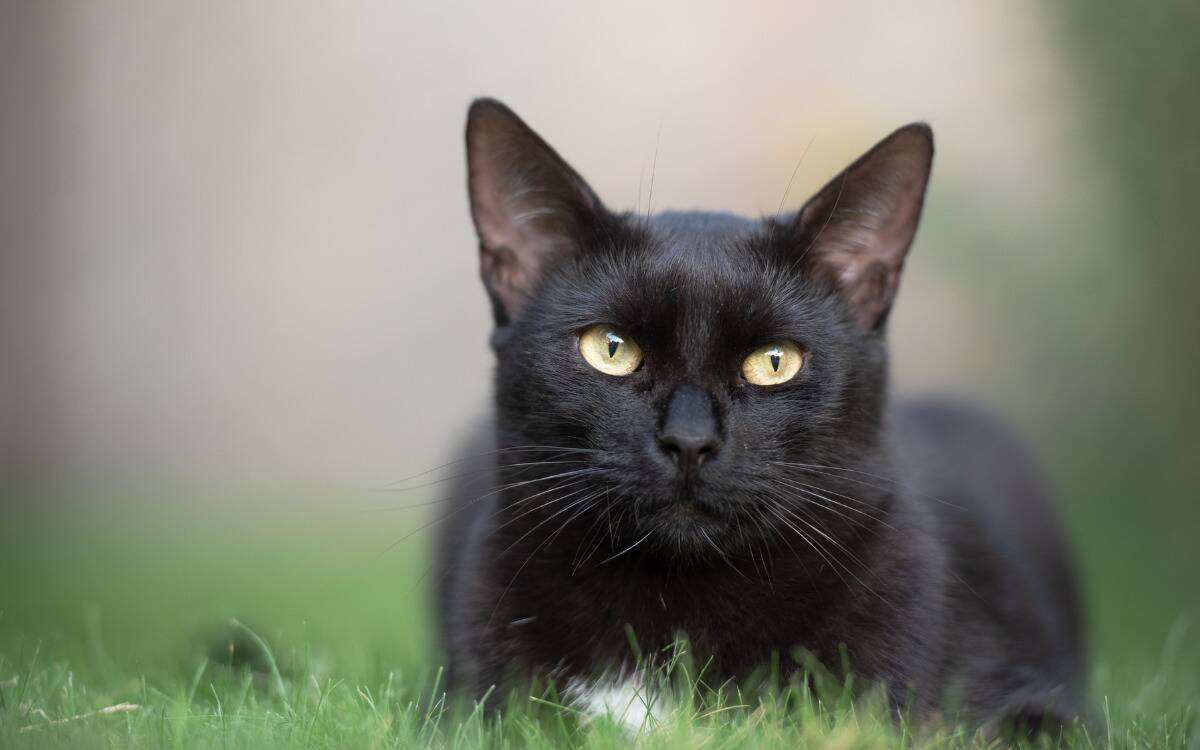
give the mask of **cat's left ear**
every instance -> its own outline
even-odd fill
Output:
[[[548,266],[572,252],[604,213],[603,206],[586,182],[541,138],[502,103],[489,99],[478,99],[469,108],[466,136],[470,205],[479,240],[481,277],[492,301],[496,324],[501,327],[519,315]]]
[[[933,155],[932,130],[922,122],[901,127],[867,152],[821,189],[801,210],[793,225],[794,246],[803,254],[804,268],[833,282],[863,328],[871,331],[882,328],[894,300],[904,260],[918,226]]]

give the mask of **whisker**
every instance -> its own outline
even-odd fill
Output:
[[[572,575],[578,572],[581,567],[600,549],[604,542],[603,525],[605,521],[610,521],[611,513],[610,503],[604,502],[602,513],[598,513],[585,534],[578,550],[572,561]],[[606,500],[608,492],[606,488],[605,494]],[[592,535],[596,536],[593,543]]]
[[[803,531],[797,527],[778,511],[781,510],[775,505],[767,505],[768,508],[773,515],[790,529],[814,550],[830,567],[844,584],[848,586],[849,584],[838,568],[826,554],[822,547],[821,547]]]
[[[549,543],[552,537],[547,535],[534,549],[518,568],[498,598],[488,619],[488,624],[490,624],[505,597],[514,584],[521,573],[529,563],[544,546]],[[557,515],[594,497],[599,496],[600,491],[592,495],[586,496],[581,500],[575,502],[542,521],[539,526]],[[582,510],[568,518],[563,524],[563,528],[581,513],[587,511],[587,505]],[[522,539],[538,527],[536,526],[522,535]],[[511,549],[513,545],[510,545],[504,552],[500,553],[501,556]]]
[[[390,544],[376,556],[376,562],[407,539],[418,533],[447,520],[471,507],[485,498],[522,486],[541,481],[546,481],[550,479],[577,476],[584,474],[595,473],[595,469],[582,469],[569,472],[565,472],[547,477],[531,479],[494,489],[477,497],[450,511],[421,525]],[[551,488],[551,492],[557,488]]]
[[[648,225],[652,212],[653,198],[656,170],[658,154],[661,141],[662,126],[662,122],[660,119],[656,140],[655,150],[652,161],[645,222]]]
[[[829,473],[829,471],[846,472],[867,476],[884,482],[888,482],[928,500],[961,510],[967,510],[961,506],[946,500],[921,492],[897,479],[845,467],[789,462],[769,461],[770,464],[799,468],[821,475],[853,482],[884,492],[892,491],[887,488],[859,479],[838,474]]]
[[[861,545],[864,541],[863,532],[874,534],[876,530],[861,521],[848,516],[842,513],[834,508],[816,504],[811,501],[800,498],[801,502],[807,504],[811,509],[814,504],[818,510],[831,512],[847,521],[852,525],[850,531]]]
[[[875,522],[894,530],[892,526],[878,516],[867,511],[837,501],[821,493],[826,492],[842,497],[846,496],[813,485],[809,485],[790,479],[780,479],[779,482],[797,491],[866,517]],[[864,529],[871,529],[872,527],[859,520],[838,511],[830,507],[826,509]],[[860,499],[855,501],[867,506]]]
[[[831,222],[838,208],[845,186],[847,179],[847,174],[843,172],[839,188],[833,206],[821,227],[810,243],[798,257],[791,267],[793,272],[817,243]]]
[[[618,558],[630,552],[644,542],[653,534],[653,530],[651,530],[632,544],[598,563],[597,562],[597,567],[601,566]]]
[[[736,574],[745,579],[749,580],[732,562],[725,553],[711,538],[707,531],[702,528],[700,530],[701,535],[704,539]]]
[[[795,520],[805,525],[816,534],[830,542],[847,555],[851,560],[865,569],[865,564],[851,551],[826,532],[806,519],[800,512],[804,507],[791,507],[784,501],[788,498],[775,494],[776,503],[780,510]]]
[[[521,469],[521,473],[527,473],[528,468],[551,465],[588,463],[587,459],[571,459],[569,460],[551,460],[505,464],[501,467],[491,466],[482,467],[456,474],[451,475],[427,482],[407,487],[390,488],[379,490],[382,492],[399,493],[432,487],[456,479],[466,478],[489,472],[495,472],[498,468],[509,469]]]
[[[503,550],[495,556],[498,558],[502,557],[510,551],[522,541],[539,528],[547,523],[554,518],[586,501],[593,499],[599,495],[602,491],[597,491],[571,503],[555,512],[543,519],[526,531]]]
[[[830,535],[825,531],[805,518],[801,513],[796,510],[788,509],[784,511],[791,514],[793,518],[802,523],[818,535],[826,540],[853,562],[865,570],[867,565],[852,551],[841,542]]]
[[[586,491],[588,489],[586,486],[565,495],[555,497],[540,504],[533,508],[529,508],[518,514],[508,519],[503,523],[496,527],[494,531],[498,531],[506,527],[519,519]],[[561,486],[552,489],[551,491],[564,489],[586,482],[585,478],[569,484],[565,487]],[[539,495],[543,495],[547,492],[543,492],[528,498],[524,498],[513,506],[521,505],[535,498]],[[503,509],[493,515],[497,515],[507,509]]]
[[[384,485],[384,488],[395,486],[429,474],[444,468],[476,459],[503,453],[516,452],[530,452],[552,450],[561,453],[598,453],[603,451],[597,449],[557,446],[535,445],[524,445],[507,447],[464,456],[459,458]]]
[[[778,207],[776,214],[782,214],[784,206],[792,188],[795,179],[816,137],[815,135],[810,138],[798,160],[792,172]]]
[[[599,473],[600,469],[590,468],[582,468],[541,477],[536,477],[526,480],[517,481],[498,486],[479,496],[462,507],[468,507],[478,500],[506,491],[530,484],[560,478],[593,473]],[[385,512],[403,510],[431,505],[439,504],[450,501],[461,499],[461,496],[444,497],[429,501],[364,510],[363,512]]]
[[[762,550],[762,557],[763,571],[761,575],[768,583],[773,592],[775,588],[775,585],[769,547]],[[755,530],[760,538],[765,537],[767,527],[764,527],[760,514],[750,514],[747,519],[754,524]],[[748,550],[752,560],[756,560],[755,549],[751,545]]]
[[[848,557],[866,572],[867,565],[856,555],[841,543],[807,520],[785,507],[778,508],[809,528],[815,533],[822,537]],[[877,592],[857,575],[849,566],[830,553],[829,559],[837,563],[866,590],[890,608],[894,605]],[[814,539],[809,542],[814,544],[814,548],[819,548],[819,543]]]
[[[809,575],[807,565],[791,543],[790,539],[775,525],[765,519],[765,513],[760,511],[759,518],[760,518],[764,528],[769,530],[777,536],[787,547],[804,571],[806,576]],[[778,517],[772,511],[772,516]],[[766,510],[770,510],[769,505]]]
[[[594,501],[604,493],[599,490],[588,498],[590,502],[566,520],[555,532],[550,535],[549,542],[553,543],[562,532],[567,528],[571,521],[589,510],[594,509],[596,504]]]
[[[532,496],[522,499],[516,503],[518,505],[551,492],[559,491],[581,483],[587,480],[577,480],[579,481],[561,484],[542,491]],[[548,507],[548,506],[566,499],[584,490],[582,489],[554,499],[538,507]],[[425,569],[422,574],[418,579],[418,584],[422,581],[434,567],[432,561]],[[489,520],[494,518],[503,513],[506,508],[500,508],[488,516]],[[445,576],[449,573],[452,566],[448,566],[439,577],[439,581],[444,580]],[[445,517],[438,519],[422,528],[426,528],[434,523],[439,522],[454,514],[448,514]],[[419,528],[407,536],[410,536],[418,531],[423,530]],[[503,528],[508,522],[496,528]],[[404,540],[402,539],[393,544],[397,544]]]

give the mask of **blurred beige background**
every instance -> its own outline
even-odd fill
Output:
[[[483,407],[489,379],[488,316],[476,277],[474,244],[465,198],[461,127],[470,98],[491,94],[509,103],[573,163],[613,208],[644,208],[654,163],[653,208],[721,208],[754,215],[775,212],[797,161],[811,142],[786,201],[790,208],[884,134],[912,119],[930,120],[939,139],[934,185],[893,328],[900,387],[945,389],[1005,403],[1016,422],[1035,402],[1020,397],[1028,382],[998,371],[1022,366],[1019,328],[986,310],[955,274],[956,263],[1004,265],[1034,278],[1066,261],[1044,244],[1009,243],[1002,258],[981,258],[973,238],[1037,235],[1037,227],[1104,200],[1104,187],[1081,149],[1074,81],[1031,2],[760,3],[752,15],[733,3],[482,4],[432,3],[30,3],[0,11],[4,85],[0,361],[0,471],[95,480],[382,484],[434,465]]]

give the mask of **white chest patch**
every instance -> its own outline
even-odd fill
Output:
[[[572,706],[583,712],[591,719],[607,716],[632,733],[643,733],[651,731],[663,721],[668,712],[669,708],[661,691],[651,688],[640,673],[616,678],[602,677],[596,681],[573,680],[567,685],[566,694]]]

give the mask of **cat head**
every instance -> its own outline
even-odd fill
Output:
[[[468,111],[467,138],[469,196],[479,243],[480,271],[495,319],[497,422],[505,481],[530,481],[506,499],[548,530],[594,526],[604,517],[613,546],[643,540],[646,551],[692,558],[737,552],[781,524],[796,523],[797,503],[821,504],[796,476],[801,466],[863,467],[879,452],[887,383],[886,323],[919,219],[933,151],[931,130],[919,123],[896,130],[835,177],[793,215],[751,220],[727,214],[669,212],[649,217],[610,211],[576,171],[510,110],[494,100],[477,100]]]

